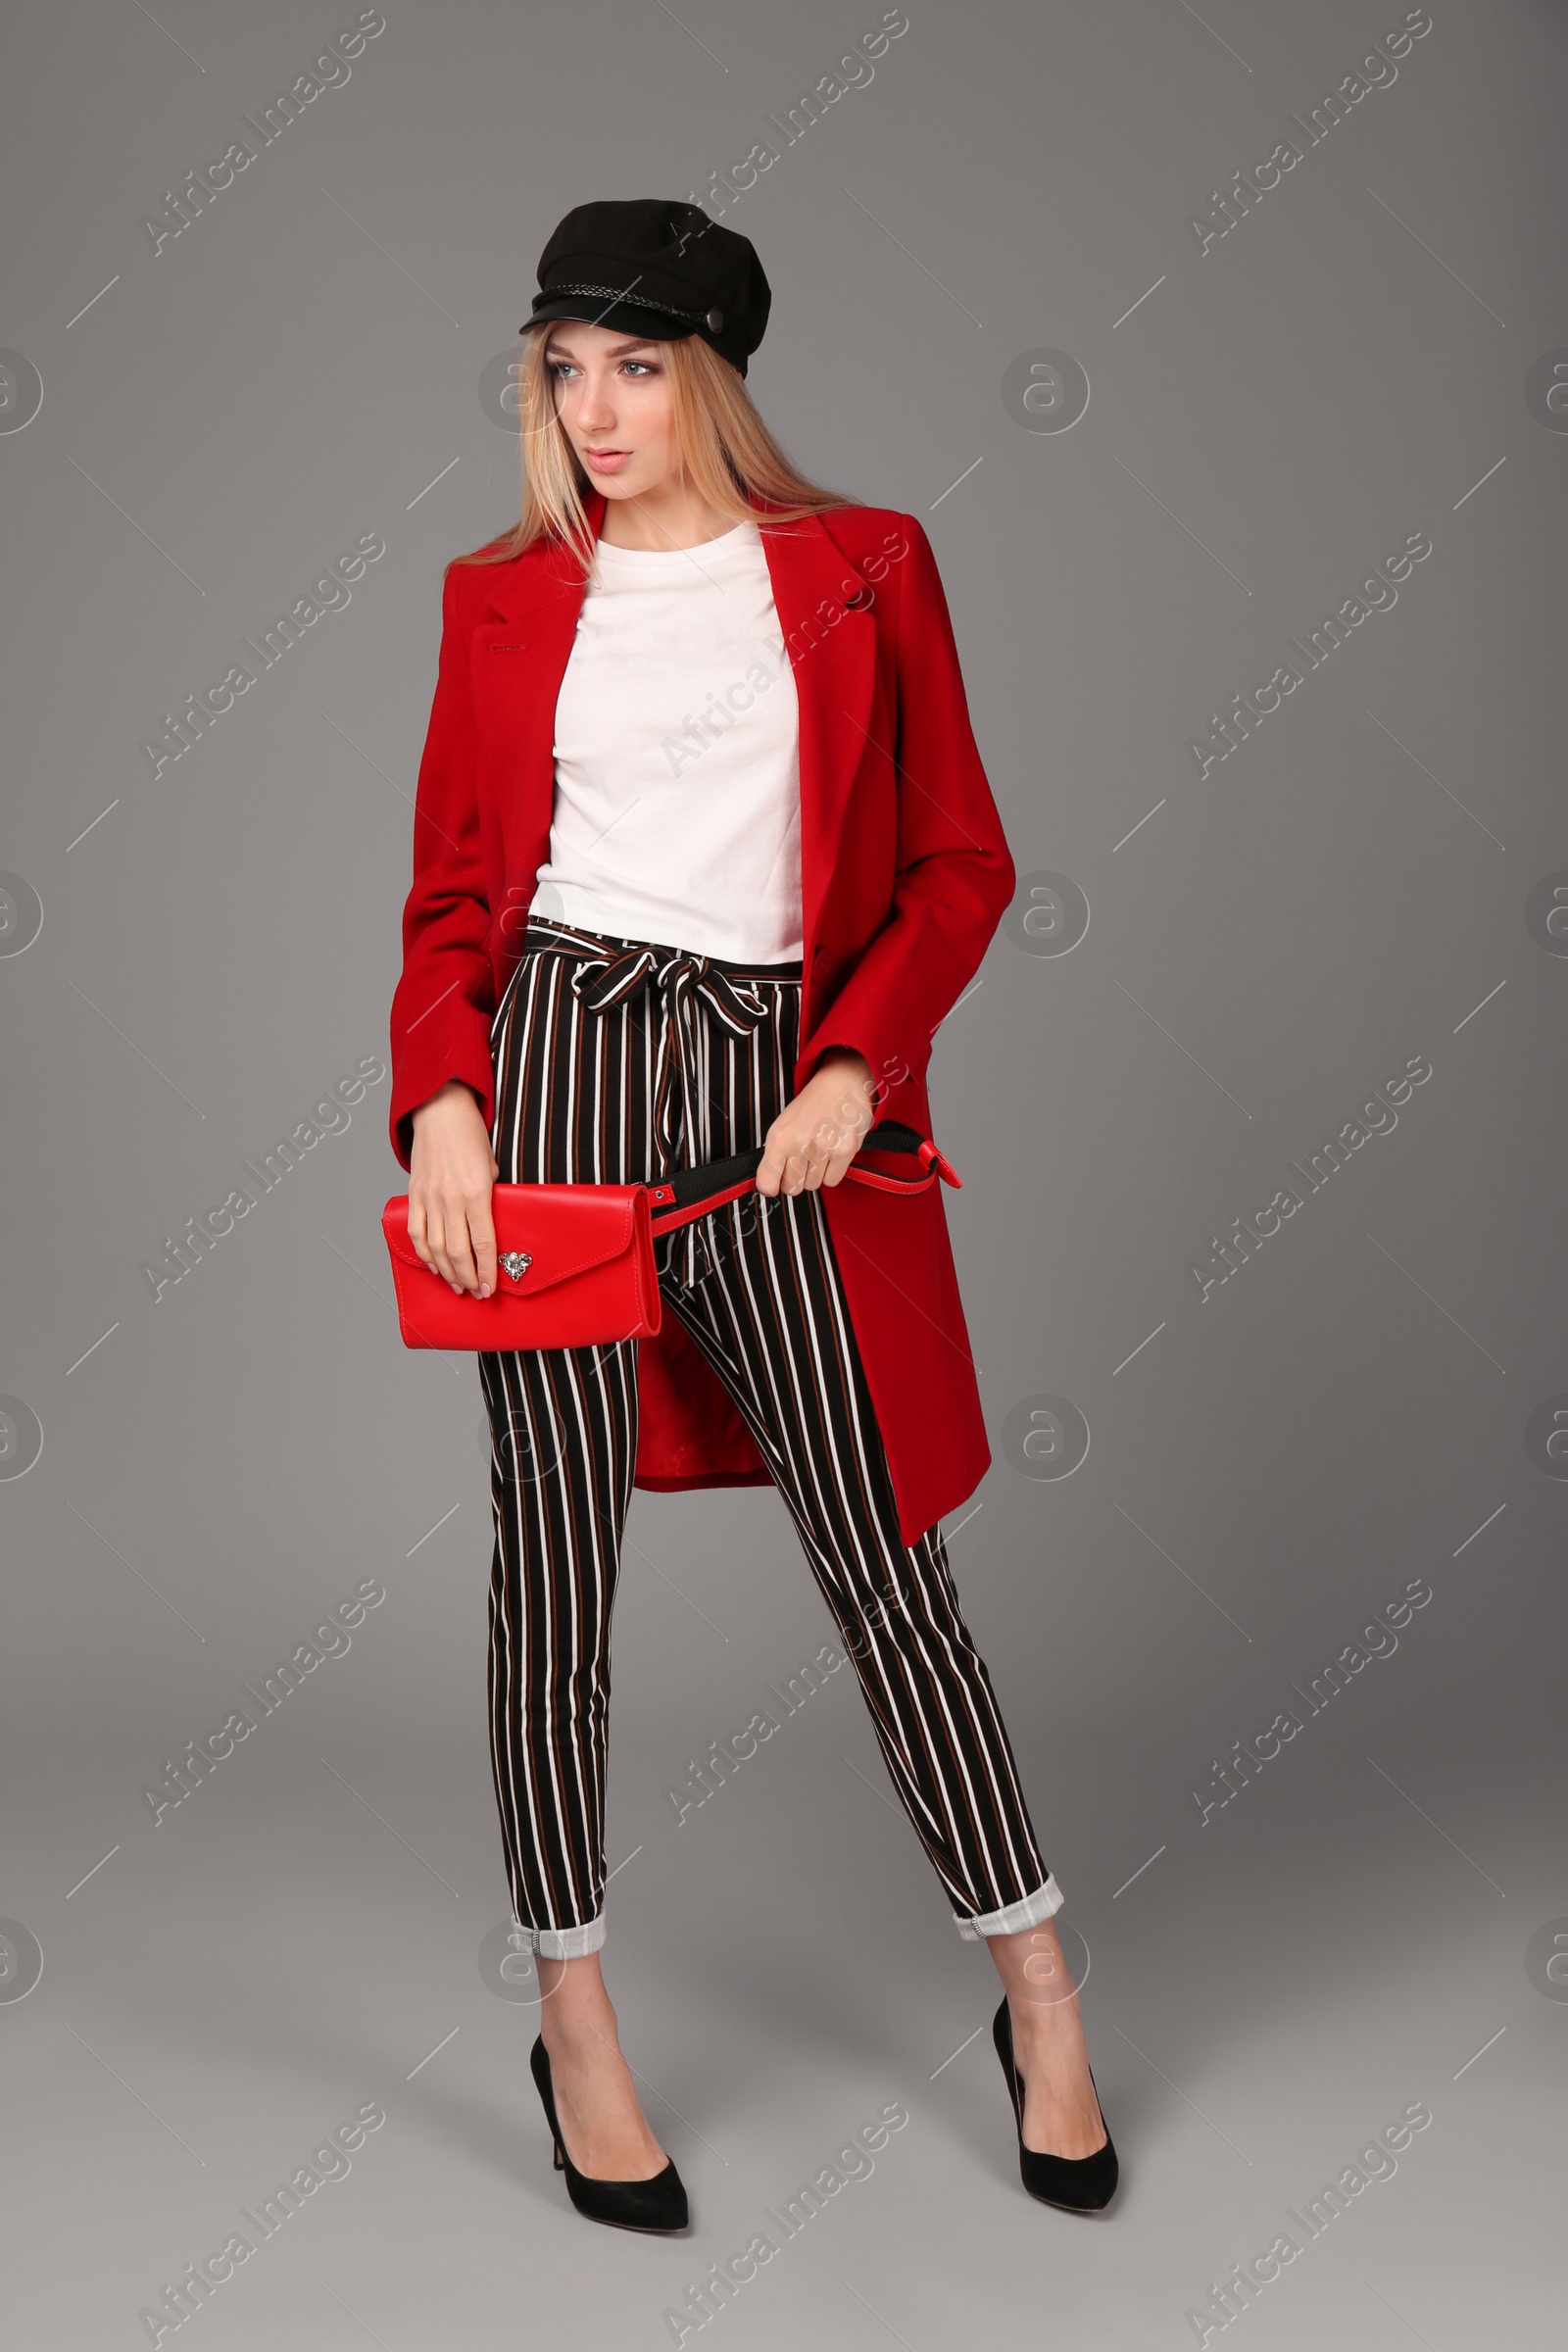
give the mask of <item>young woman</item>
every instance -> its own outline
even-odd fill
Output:
[[[893,1783],[967,1939],[984,1940],[1005,1988],[994,2022],[1026,2186],[1053,2204],[1098,2210],[1118,2178],[1053,1917],[1063,1899],[1040,1853],[989,1676],[963,1622],[938,1522],[968,1495],[990,1462],[939,1192],[902,1199],[846,1179],[876,1117],[931,1134],[924,1077],[934,1033],[971,979],[1013,887],[1013,870],[971,730],[949,614],[928,538],[910,515],[857,505],[801,477],[763,424],[742,381],[771,300],[755,249],[689,203],[591,203],[566,216],[543,253],[522,370],[523,495],[517,529],[447,569],[437,687],[418,783],[403,973],[392,1008],[393,1147],[410,1175],[410,1238],[433,1277],[484,1298],[498,1283],[492,1183],[638,1183],[763,1145],[756,1194],[657,1244],[665,1315],[655,1341],[478,1357],[493,1432],[494,1543],[489,1659],[493,1762],[514,1911],[537,1960],[543,2003],[532,2067],[573,2203],[596,2219],[662,2230],[686,2225],[686,2191],[643,2114],[602,1974],[610,1625],[630,1489],[775,1483],[855,1666]]]

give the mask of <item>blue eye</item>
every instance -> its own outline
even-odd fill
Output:
[[[559,380],[567,373],[574,371],[574,364],[561,359],[546,361],[546,374]],[[621,363],[622,368],[639,369],[643,375],[654,375],[661,371],[656,365],[634,360],[628,360]]]

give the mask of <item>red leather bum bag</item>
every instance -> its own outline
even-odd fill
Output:
[[[520,1350],[607,1345],[659,1333],[662,1308],[653,1250],[654,1240],[752,1192],[763,1152],[760,1148],[652,1184],[494,1184],[490,1200],[498,1252],[497,1288],[488,1299],[455,1292],[418,1257],[409,1239],[407,1195],[388,1200],[381,1219],[392,1266],[402,1339],[407,1346],[453,1349]],[[870,1129],[860,1152],[915,1157],[922,1173],[906,1177],[852,1162],[846,1180],[899,1195],[925,1192],[940,1179],[957,1188],[957,1175],[934,1144],[907,1127],[887,1121]]]

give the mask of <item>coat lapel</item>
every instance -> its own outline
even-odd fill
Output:
[[[780,627],[793,666],[799,709],[803,911],[807,982],[808,989],[820,911],[834,869],[847,803],[867,743],[876,670],[876,630],[871,592],[829,535],[821,519],[815,515],[761,531]]]
[[[543,840],[548,838],[554,780],[554,723],[558,694],[571,648],[584,591],[574,560],[560,549],[536,544],[522,558],[483,569],[484,603],[470,641],[470,682],[481,742],[488,751],[490,771],[502,777],[514,814]]]
[[[869,591],[816,515],[769,528],[764,502],[755,501],[781,632],[791,659],[799,709],[804,929],[808,975],[823,901],[832,875],[846,806],[867,739],[875,680],[876,631]],[[555,709],[584,597],[574,559],[562,549],[537,546],[518,561],[490,568],[485,581],[486,612],[474,628],[470,656],[480,726],[499,731],[507,747],[506,765],[523,798],[549,808],[553,785]],[[598,535],[608,500],[594,491],[585,502],[591,529]]]

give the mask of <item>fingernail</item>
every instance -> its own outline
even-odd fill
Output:
[[[481,1298],[487,1298],[491,1294],[491,1286],[488,1284],[483,1284],[480,1288],[479,1295]]]

